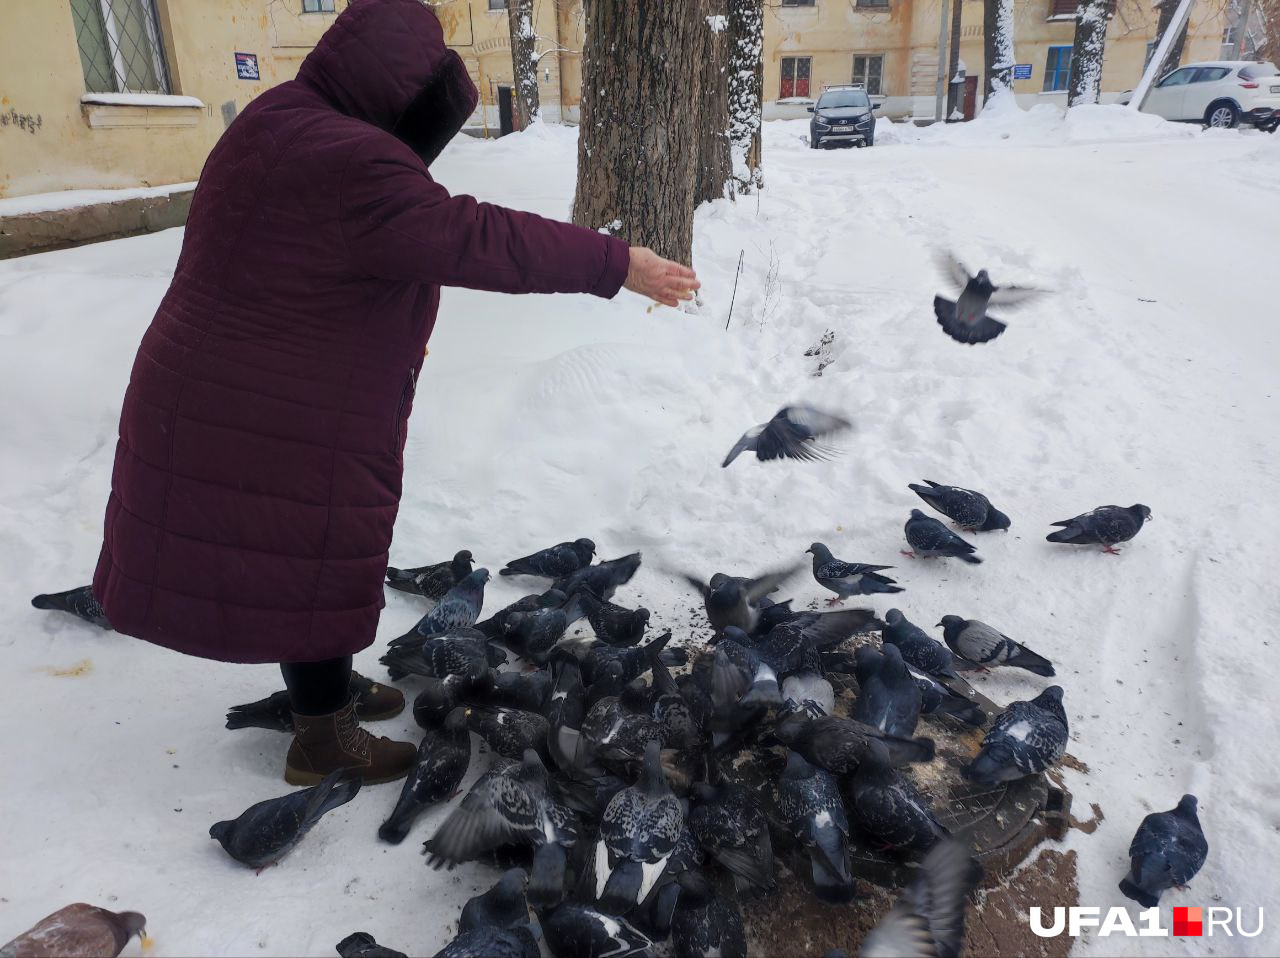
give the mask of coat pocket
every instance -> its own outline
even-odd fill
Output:
[[[416,370],[410,370],[406,377],[400,396],[395,417],[395,426],[392,437],[391,452],[398,456],[404,440],[408,414],[411,407],[411,402],[416,390]]]

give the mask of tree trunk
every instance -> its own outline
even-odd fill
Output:
[[[694,60],[706,25],[695,5],[664,0],[584,0],[585,36],[577,185],[573,214],[574,223],[624,238],[631,244],[651,247],[660,255],[688,265],[691,259],[695,156],[696,80],[700,70]]]
[[[1179,35],[1171,47],[1165,61],[1156,72],[1155,77],[1157,81],[1180,64],[1183,52],[1189,24],[1189,17]],[[1178,0],[1161,0],[1156,34],[1154,40],[1153,51],[1158,48],[1171,22],[1179,4]]]
[[[947,105],[946,111],[948,121],[960,107],[960,102],[963,91],[963,84],[954,83],[959,71],[961,35],[964,0],[953,0],[950,40],[950,49],[947,82],[948,86]]]
[[[1110,0],[1080,0],[1076,15],[1076,24],[1069,71],[1068,107],[1098,103],[1110,4]]]
[[[1256,55],[1259,59],[1275,62],[1280,59],[1280,0],[1259,0],[1257,17],[1261,27],[1261,38],[1256,51]]]
[[[509,0],[508,9],[513,75],[513,100],[518,116],[517,129],[523,129],[539,117],[540,106],[537,71],[537,57],[535,49],[536,35],[533,16],[533,0]]]
[[[984,36],[985,58],[984,103],[996,92],[1009,91],[1012,87],[1012,73],[1015,62],[1014,45],[1014,9],[1013,0],[984,0]]]
[[[729,0],[728,75],[729,123],[732,169],[738,192],[745,193],[763,186],[761,167],[761,135],[763,84],[763,0]]]
[[[729,133],[728,80],[727,48],[728,44],[727,19],[727,0],[700,0],[703,8],[700,28],[701,46],[698,57],[700,67],[699,90],[695,101],[698,108],[698,117],[696,123],[698,141],[694,199],[695,204],[734,195]]]

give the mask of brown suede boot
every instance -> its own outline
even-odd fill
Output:
[[[392,741],[384,737],[375,738],[359,725],[355,712],[355,698],[336,713],[320,716],[293,715],[294,735],[286,760],[285,781],[294,785],[315,785],[328,774],[338,769],[350,769],[352,775],[362,778],[365,784],[375,784],[397,780],[405,776],[416,760],[416,748],[408,743]]]
[[[350,689],[355,698],[357,716],[364,722],[379,721],[392,718],[400,714],[406,705],[403,693],[396,688],[378,683],[361,675],[353,670],[351,674]]]

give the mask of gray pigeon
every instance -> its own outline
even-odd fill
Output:
[[[589,591],[578,593],[578,599],[597,638],[610,645],[621,647],[635,646],[642,639],[650,618],[649,610],[642,608],[631,610],[599,599]]]
[[[335,949],[341,958],[407,958],[406,953],[378,944],[373,936],[366,932],[356,932],[349,935],[336,945]]]
[[[695,871],[682,881],[671,925],[671,939],[674,958],[747,958],[748,953],[745,929],[740,908],[734,896],[716,894],[715,888],[703,873]]]
[[[585,566],[555,581],[553,587],[570,596],[580,590],[587,590],[603,601],[610,600],[618,588],[631,580],[640,566],[643,557],[637,552],[616,559],[603,561],[594,565]]]
[[[971,276],[966,267],[953,256],[939,251],[935,256],[935,262],[949,283],[961,292],[955,301],[937,294],[934,299],[934,310],[938,323],[949,336],[959,342],[969,344],[985,343],[999,336],[1006,329],[1007,324],[988,315],[986,310],[992,305],[1009,311],[1044,292],[1036,289],[1005,285],[997,287],[992,282],[986,270],[979,270],[976,276]]]
[[[546,606],[530,611],[519,611],[511,613],[506,620],[501,641],[527,661],[537,664],[544,664],[552,650],[563,637],[569,627],[584,616],[589,593],[576,593],[559,606]]]
[[[904,775],[890,766],[887,753],[879,742],[871,742],[866,758],[847,782],[848,811],[851,821],[886,850],[924,851],[949,834],[939,822],[929,802]]]
[[[684,807],[668,786],[662,766],[659,741],[654,740],[645,749],[642,772],[637,784],[618,792],[610,801],[603,814],[593,862],[594,872],[593,899],[620,910],[628,910],[645,900],[664,873],[684,826]]]
[[[559,579],[589,565],[596,552],[595,542],[587,538],[581,538],[571,542],[563,542],[509,562],[498,573],[503,576],[524,575]]]
[[[987,715],[983,709],[976,701],[942,684],[932,677],[911,668],[911,674],[921,694],[921,715],[942,716],[975,727],[983,727],[987,721]]]
[[[505,872],[489,890],[468,900],[463,907],[458,926],[460,934],[484,927],[503,929],[529,924],[528,903],[525,890],[529,876],[523,868],[514,868]]]
[[[848,840],[849,826],[836,777],[826,770],[810,764],[799,752],[788,752],[787,765],[778,783],[778,816],[781,823],[804,848],[809,858],[815,892],[820,899],[834,903],[850,902],[855,894],[854,879],[850,869]]]
[[[535,936],[527,926],[508,929],[499,929],[491,927],[482,927],[475,930],[461,933],[436,954],[435,958],[539,958],[540,952]]]
[[[1012,525],[1009,517],[992,506],[988,498],[981,493],[959,487],[944,485],[925,479],[925,485],[910,483],[909,488],[916,493],[931,507],[954,521],[957,525],[970,532],[1006,530]]]
[[[234,819],[215,823],[209,830],[211,837],[218,841],[230,856],[237,861],[260,870],[279,861],[296,845],[324,814],[350,801],[360,790],[362,782],[359,778],[343,780],[346,770],[338,769],[326,776],[319,784],[253,805]]]
[[[878,730],[856,720],[835,716],[809,720],[796,713],[781,719],[774,730],[778,740],[817,766],[839,775],[851,773],[866,756],[870,741],[877,740],[883,744],[894,767],[932,760],[935,751],[933,740],[922,737],[912,739],[885,735]]]
[[[954,654],[950,650],[905,618],[901,611],[895,608],[887,611],[884,617],[885,625],[881,632],[882,642],[896,646],[905,662],[912,667],[933,676],[952,678],[956,677]]]
[[[480,568],[473,571],[447,592],[436,606],[419,620],[411,632],[424,637],[459,629],[469,629],[475,624],[479,617],[483,603],[485,585],[490,577],[488,569]]]
[[[769,422],[752,427],[736,443],[722,463],[722,467],[726,467],[745,451],[754,452],[760,461],[784,458],[799,460],[829,460],[837,451],[816,441],[820,438],[849,429],[852,425],[848,420],[807,405],[796,405],[782,408]]]
[[[414,568],[401,569],[390,567],[386,570],[386,585],[398,591],[420,595],[438,602],[471,572],[474,560],[470,550],[460,550],[450,561]]]
[[[31,601],[32,606],[37,609],[60,611],[73,615],[84,621],[109,631],[113,629],[101,606],[93,594],[91,586],[86,585],[74,589],[54,594],[41,594],[34,597]]]
[[[1189,883],[1199,871],[1207,858],[1208,846],[1198,818],[1196,796],[1186,793],[1173,810],[1146,815],[1139,827],[1129,847],[1131,867],[1127,876],[1118,884],[1122,894],[1147,908],[1156,907],[1164,890]]]
[[[1068,738],[1068,721],[1062,704],[1063,688],[1055,685],[1046,689],[1032,701],[1015,701],[997,717],[985,735],[979,753],[963,771],[966,777],[979,784],[988,785],[1015,780],[1041,772],[1058,762],[1064,753]]]
[[[975,666],[985,668],[1002,665],[1007,665],[1023,669],[1042,676],[1051,677],[1055,675],[1054,667],[1050,661],[988,625],[978,620],[969,620],[953,615],[946,615],[937,625],[944,628],[944,637],[947,644],[958,657]]]
[[[954,533],[938,520],[927,516],[919,510],[913,509],[904,529],[906,539],[912,551],[902,553],[909,557],[936,558],[958,558],[967,563],[980,564],[983,560],[974,554],[977,548]]]
[[[919,874],[904,891],[898,900],[865,937],[859,951],[859,958],[957,958],[962,953],[965,934],[965,914],[968,898],[980,879],[982,871],[969,848],[958,840],[950,839],[936,843],[922,862]]]
[[[1103,551],[1109,554],[1119,554],[1114,545],[1133,539],[1141,529],[1144,523],[1152,518],[1151,510],[1143,504],[1136,504],[1127,508],[1113,505],[1103,506],[1069,520],[1058,521],[1051,525],[1064,527],[1047,535],[1047,541],[1078,545],[1097,544],[1103,546]]]
[[[517,612],[531,612],[541,608],[562,606],[568,597],[558,589],[550,589],[543,593],[528,595],[505,607],[486,619],[477,622],[474,627],[491,639],[499,638],[504,634],[506,622],[511,615]]]
[[[582,904],[566,903],[561,905],[541,922],[551,953],[562,958],[651,958],[650,940],[626,921]]]
[[[688,822],[690,830],[707,853],[734,875],[738,890],[745,891],[750,887],[765,889],[774,887],[774,858],[767,818],[753,792],[739,785],[724,783],[716,787],[701,782],[693,786],[696,799],[689,811]]]
[[[921,693],[895,646],[888,643],[880,653],[869,646],[858,647],[855,654],[859,692],[851,713],[852,718],[891,736],[909,738],[914,734],[921,712]]]
[[[806,552],[813,555],[812,565],[813,577],[818,584],[835,593],[837,598],[827,600],[829,605],[835,605],[854,595],[889,594],[905,591],[894,580],[877,573],[894,567],[845,562],[834,558],[829,548],[824,543],[814,542]]]
[[[406,837],[414,821],[430,806],[450,799],[465,776],[470,763],[471,745],[465,708],[457,707],[450,712],[439,730],[426,732],[419,746],[414,766],[405,780],[399,799],[391,814],[378,831],[379,839],[397,845]]]
[[[798,565],[774,570],[753,578],[736,577],[717,573],[706,583],[688,573],[678,573],[703,596],[706,613],[713,628],[719,632],[730,626],[734,626],[748,633],[753,631],[760,620],[762,599],[775,591],[799,569]]]

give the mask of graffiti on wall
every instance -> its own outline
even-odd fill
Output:
[[[14,127],[28,132],[34,136],[41,127],[43,123],[42,115],[20,114],[12,107],[8,110],[0,113],[0,127]]]

